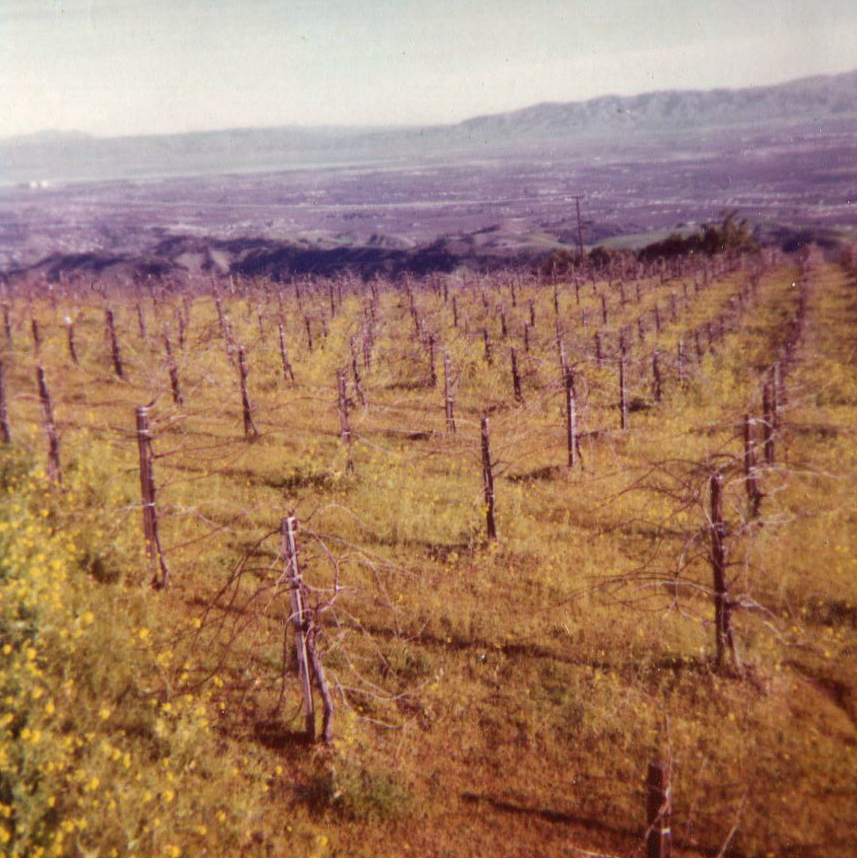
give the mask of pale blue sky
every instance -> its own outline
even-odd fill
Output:
[[[844,71],[857,67],[857,0],[449,0],[88,0],[0,0],[0,137],[53,127],[109,135],[246,126],[333,124],[412,124],[450,122],[540,102],[578,100],[609,93],[629,94],[656,89],[730,87],[777,82],[811,74]]]

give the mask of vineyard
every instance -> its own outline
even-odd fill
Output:
[[[647,854],[669,815],[673,854],[685,856],[849,856],[857,853],[857,566],[855,484],[857,477],[857,272],[812,252],[790,257],[766,252],[546,274],[447,275],[416,279],[249,281],[8,283],[3,287],[0,374],[0,544],[0,846],[6,855],[626,856]],[[659,763],[670,793],[647,822],[649,764]]]

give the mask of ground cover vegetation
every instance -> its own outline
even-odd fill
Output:
[[[853,261],[755,251],[643,261],[620,255],[600,270],[448,276],[399,281],[323,280],[142,283],[7,283],[3,291],[0,482],[0,852],[7,855],[635,855],[644,848],[647,765],[662,760],[671,782],[673,851],[686,856],[853,855],[857,806],[857,569],[855,545],[857,283]],[[309,742],[305,681],[316,684]]]

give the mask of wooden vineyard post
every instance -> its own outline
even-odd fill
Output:
[[[222,308],[222,306],[219,295],[214,296],[215,307],[217,312],[219,324],[221,329],[221,333],[225,339],[227,335],[226,329],[225,318]]]
[[[107,308],[105,312],[105,322],[107,329],[111,350],[111,357],[115,373],[118,378],[124,380],[125,376],[119,345],[115,329],[114,316],[112,309]]]
[[[36,372],[37,383],[43,416],[43,422],[48,442],[48,475],[51,480],[62,485],[62,476],[59,455],[59,443],[53,415],[51,399],[45,380],[44,369],[37,365]]]
[[[661,320],[659,307],[657,303],[653,306],[653,313],[655,326],[655,330],[656,336],[660,336],[661,332]]]
[[[620,421],[620,427],[623,431],[627,428],[628,416],[628,410],[626,384],[626,351],[623,337],[620,339],[619,372],[619,399]]]
[[[602,322],[605,327],[608,323],[608,315],[607,302],[606,295],[602,294],[601,299]]]
[[[756,461],[754,432],[755,422],[749,414],[745,414],[743,422],[744,457],[744,467],[746,488],[750,510],[750,516],[754,518],[758,517],[762,498],[762,494],[760,490],[756,470]]]
[[[158,531],[158,523],[155,499],[155,487],[153,471],[153,463],[154,459],[147,406],[136,407],[136,426],[138,447],[144,534],[147,557],[152,575],[152,588],[163,589],[168,585],[169,573],[163,557]]]
[[[3,369],[2,362],[0,362],[0,441],[5,444],[11,444],[11,435],[8,420],[8,415],[3,375]]]
[[[487,535],[489,539],[494,539],[497,535],[495,519],[495,498],[493,468],[490,453],[489,428],[487,416],[482,416],[481,421],[481,446],[483,473],[483,484],[486,507],[486,523]]]
[[[722,667],[728,648],[736,669],[740,670],[740,664],[733,632],[731,618],[732,603],[729,598],[726,577],[727,558],[726,527],[723,515],[723,480],[721,471],[715,471],[709,479],[710,495],[710,516],[709,527],[711,535],[711,562],[713,577],[715,613],[716,657],[718,669]]]
[[[535,327],[535,320],[536,318],[534,301],[530,299],[529,304],[529,309],[530,327],[533,328]]]
[[[308,649],[307,626],[303,601],[304,595],[296,540],[297,520],[294,516],[289,516],[281,520],[281,548],[285,561],[285,570],[290,600],[290,619],[293,627],[299,677],[302,692],[305,729],[305,734],[308,741],[315,741],[315,714],[310,672],[310,663]]]
[[[569,468],[574,467],[576,460],[576,450],[577,444],[575,398],[574,387],[574,375],[573,370],[566,366],[563,372],[563,381],[565,393],[566,410],[567,459]]]
[[[342,369],[337,369],[337,383],[338,409],[340,420],[340,438],[347,446],[347,469],[353,472],[354,466],[351,457],[351,451],[352,433],[349,421],[349,400],[347,394],[345,371]]]
[[[662,379],[659,361],[659,353],[657,349],[653,352],[652,359],[653,387],[654,398],[656,403],[660,403],[662,398]]]
[[[765,383],[763,390],[763,447],[765,462],[768,466],[773,466],[775,462],[774,437],[774,422],[775,422],[772,390],[770,383]]]
[[[523,341],[525,353],[529,355],[530,349],[530,331],[531,327],[528,322],[524,324],[523,337]]]
[[[448,351],[444,351],[443,365],[444,369],[444,395],[447,433],[455,434],[456,430],[456,426],[454,416],[454,402],[452,392],[451,365]]]
[[[247,372],[245,358],[245,351],[243,346],[238,346],[238,362],[240,386],[241,390],[244,429],[245,439],[252,440],[258,436],[258,431],[253,420],[252,411],[247,385]]]
[[[141,339],[146,339],[147,334],[143,312],[141,305],[138,300],[136,304],[136,310],[138,323],[139,335]]]
[[[294,382],[295,380],[294,372],[290,363],[285,343],[285,337],[283,328],[281,323],[278,324],[279,348],[283,370],[284,380],[288,383],[289,381]]]
[[[354,338],[350,337],[350,351],[352,375],[356,394],[361,405],[365,406],[366,402],[361,379]]]
[[[227,359],[230,364],[235,366],[236,362],[235,358],[236,346],[228,316],[223,316],[224,339]]]
[[[482,333],[483,337],[484,355],[485,361],[490,367],[493,363],[490,338],[488,333],[487,328],[483,328]]]
[[[559,331],[557,331],[557,336],[556,341],[561,377],[564,376],[567,366],[567,361],[564,341],[561,340]]]
[[[39,324],[36,318],[31,318],[31,329],[34,351],[34,355],[38,358],[41,352],[41,346],[42,342]]]
[[[453,323],[453,327],[457,329],[458,327],[458,315],[457,296],[453,296],[452,301]]]
[[[682,339],[679,339],[677,345],[677,365],[678,379],[679,383],[684,383],[685,379],[684,343]]]
[[[307,347],[309,352],[313,352],[313,341],[311,324],[309,316],[305,315],[304,318],[305,329],[307,338]]]
[[[13,336],[10,312],[10,308],[8,304],[4,303],[2,308],[3,314],[3,323],[7,346],[11,348],[13,344]]]
[[[647,780],[647,818],[646,841],[646,858],[670,858],[671,850],[671,832],[670,827],[671,799],[668,768],[664,763],[654,762],[649,764]]]
[[[192,302],[189,296],[185,295],[182,300],[183,314],[180,312],[178,317],[183,318],[184,328],[188,334],[189,333],[191,322],[191,310]]]
[[[594,336],[595,352],[596,364],[599,368],[602,366],[603,358],[602,336],[600,332],[596,332]]]
[[[782,365],[780,361],[776,361],[772,366],[770,372],[770,380],[772,392],[772,397],[773,425],[775,430],[779,430],[780,426],[780,415],[779,417],[780,406],[784,404],[785,400],[785,391],[783,381]]]
[[[165,325],[164,332],[164,342],[168,365],[168,369],[173,399],[174,403],[180,407],[183,403],[179,381],[177,366],[175,361],[169,336],[169,328]]]
[[[67,331],[67,343],[69,355],[73,362],[73,363],[78,364],[78,358],[76,352],[73,321],[69,316],[65,316],[64,321]]]
[[[435,388],[437,384],[436,355],[436,338],[433,332],[428,335],[429,372],[430,387]]]
[[[368,374],[371,369],[373,338],[371,321],[369,325],[364,326],[362,337],[362,351],[364,371]]]
[[[512,375],[514,398],[519,404],[523,402],[523,398],[521,380],[519,373],[517,355],[515,348],[513,346],[510,350],[511,370]]]

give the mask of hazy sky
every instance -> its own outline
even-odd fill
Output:
[[[654,89],[730,87],[777,82],[816,73],[832,73],[857,67],[857,0],[381,0],[0,0],[0,137],[50,128],[75,129],[104,135],[289,124],[404,124],[448,122],[545,101],[577,100],[609,93],[630,94]]]

